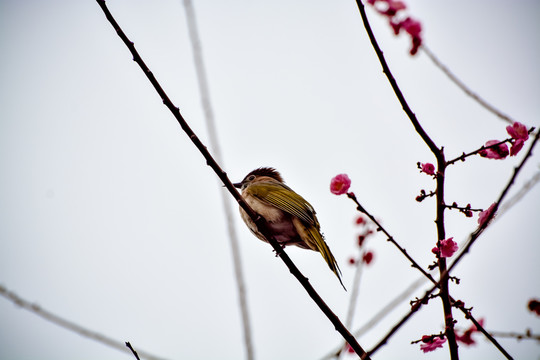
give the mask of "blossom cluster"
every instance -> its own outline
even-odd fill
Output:
[[[420,345],[420,349],[425,353],[433,351],[437,349],[438,348],[442,348],[444,343],[446,342],[446,338],[437,336],[435,337],[427,335],[422,336],[422,344]]]
[[[511,138],[508,140],[511,144],[511,148],[509,149],[505,141],[491,140],[486,142],[485,146],[486,147],[479,152],[480,156],[492,159],[505,159],[508,155],[513,156],[517,155],[522,148],[525,142],[530,137],[526,126],[518,122],[514,122],[514,125],[509,125],[506,129]]]
[[[479,331],[477,327],[473,324],[473,325],[463,332],[463,334],[456,333],[456,340],[464,344],[465,345],[472,345],[476,343],[474,339],[472,338],[472,334]],[[478,322],[480,326],[484,326],[484,319],[479,319]]]
[[[402,12],[407,8],[403,1],[395,0],[368,0],[368,3],[374,7],[379,13],[387,17],[395,35],[398,35],[402,29],[411,37],[411,45],[410,54],[413,55],[417,54],[418,49],[422,43],[422,39],[421,35],[422,27],[420,22],[408,16],[401,16]]]
[[[360,249],[362,249],[365,241],[367,237],[373,234],[373,230],[369,228],[368,220],[361,215],[360,215],[355,219],[355,224],[363,227],[364,231],[358,236],[357,244]],[[374,260],[374,255],[373,251],[367,250],[362,252],[359,260],[364,264],[368,265]],[[349,264],[354,265],[359,261],[354,257],[349,257]]]

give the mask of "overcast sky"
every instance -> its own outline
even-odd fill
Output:
[[[52,312],[95,331],[167,359],[241,359],[245,357],[237,295],[218,179],[164,106],[95,1],[0,1],[0,285]],[[350,289],[355,270],[347,261],[357,253],[354,203],[328,192],[331,177],[346,172],[352,180],[352,191],[419,263],[426,267],[435,260],[431,250],[436,240],[434,200],[414,201],[421,189],[434,190],[434,181],[417,170],[416,163],[436,160],[416,133],[393,94],[369,42],[354,1],[201,1],[194,1],[225,170],[234,182],[258,166],[276,166],[289,185],[314,205],[326,239],[343,271],[343,281]],[[536,0],[454,1],[408,0],[408,14],[422,22],[424,42],[458,76],[493,105],[529,127],[540,126],[539,24],[540,6]],[[462,283],[451,288],[453,296],[464,301],[491,331],[540,332],[540,319],[525,308],[530,298],[540,298],[539,240],[540,186],[536,186],[516,205],[497,219],[455,270]],[[341,343],[339,335],[268,245],[253,237],[234,208],[244,269],[256,359],[319,359]],[[449,159],[477,148],[490,139],[505,139],[507,124],[470,99],[441,73],[423,53],[411,58],[407,36],[395,37],[386,20],[368,7],[372,27],[398,83],[422,125]],[[205,145],[208,141],[182,1],[109,0],[108,7],[171,98]],[[72,333],[0,298],[0,359],[133,359],[128,355]],[[396,295],[421,276],[379,233],[365,245],[376,254],[373,264],[364,271],[353,329],[357,329]],[[446,201],[485,209],[496,200],[523,154],[502,161],[473,158],[447,169]],[[443,330],[442,305],[437,298],[410,320],[373,359],[449,359],[447,347],[424,356],[411,341]],[[350,293],[344,291],[319,254],[295,248],[285,250],[337,315],[344,320]],[[369,349],[409,310],[408,300],[424,294],[425,284],[358,341]],[[456,211],[447,211],[447,234],[460,242],[477,227],[476,218],[467,219]],[[501,339],[501,344],[518,359],[538,359],[538,342]],[[478,345],[460,348],[461,359],[503,358],[493,346],[477,334]],[[508,194],[515,194],[540,168],[539,146]],[[454,311],[460,330],[470,326],[459,311]]]

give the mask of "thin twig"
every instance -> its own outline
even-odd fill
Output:
[[[408,300],[413,292],[419,287],[427,281],[424,277],[420,277],[408,286],[408,287],[395,297],[375,314],[359,328],[352,333],[357,338],[358,338],[366,333],[370,330],[376,325],[391,312],[396,309],[397,306],[405,300]],[[338,347],[340,348],[336,348],[320,359],[321,360],[327,360],[339,357],[343,350],[343,346]]]
[[[350,296],[345,324],[347,328],[351,328],[352,326],[359,294],[360,282],[361,277],[364,264],[363,260],[359,260],[356,265],[356,269],[353,281],[353,285]],[[342,350],[347,345],[346,343],[342,345]]]
[[[407,259],[411,264],[412,267],[417,269],[427,278],[432,282],[436,283],[435,279],[422,267],[408,254],[407,250],[400,246],[398,242],[394,238],[379,222],[379,221],[360,204],[356,196],[352,191],[346,194],[357,206],[357,210],[362,213],[366,215],[377,227],[377,231],[380,231],[386,235],[388,241],[392,243]]]
[[[487,149],[495,149],[499,148],[499,146],[507,142],[512,143],[513,139],[512,138],[508,138],[504,140],[496,143],[489,146],[483,146],[478,149],[475,150],[468,153],[464,153],[458,157],[446,162],[447,166],[451,165],[457,162],[458,161],[464,161],[467,157],[475,155]],[[528,131],[529,134],[532,134],[535,129],[534,127],[531,127]]]
[[[128,351],[124,343],[84,327],[64,318],[49,311],[36,304],[29,301],[10,291],[5,287],[0,285],[0,295],[7,299],[16,305],[35,314],[48,321],[63,328],[78,334],[84,337],[98,342],[120,351],[127,353]],[[142,357],[148,360],[166,360],[145,351],[139,351]]]
[[[492,222],[499,220],[502,214],[506,212],[513,206],[518,202],[540,181],[540,170],[528,180],[516,194],[515,194],[500,206],[498,212],[497,217],[494,218]]]
[[[125,342],[126,347],[128,347],[133,354],[135,356],[136,360],[140,360],[139,356],[137,352],[132,346],[130,343],[131,342]]]
[[[444,74],[462,90],[470,97],[477,102],[486,109],[501,119],[509,123],[514,123],[515,121],[508,116],[497,109],[482,98],[468,87],[459,79],[443,64],[437,58],[429,48],[428,49],[423,43],[420,47],[428,57]]]
[[[276,240],[268,229],[268,225],[264,218],[255,213],[244,200],[241,196],[225,173],[218,164],[202,141],[195,134],[181,114],[178,107],[173,104],[153,74],[144,62],[131,41],[127,37],[114,18],[108,9],[104,0],[96,0],[103,11],[107,19],[111,24],[120,38],[128,48],[133,56],[133,60],[138,64],[161,98],[164,104],[173,114],[181,127],[204,157],[208,166],[212,168],[228,190],[242,208],[255,223],[259,231],[265,236],[277,255],[278,255],[301,284],[312,299],[332,323],[337,331],[341,334],[359,356],[363,359],[369,359],[369,356],[358,343],[357,341],[341,322],[319,295],[305,276],[299,270]]]
[[[214,118],[214,114],[210,98],[210,94],[200,39],[199,37],[194,8],[191,0],[184,0],[184,6],[188,28],[189,37],[191,42],[198,82],[201,95],[201,99],[208,131],[210,144],[217,162],[223,164],[222,154],[218,139]],[[230,243],[240,308],[246,354],[247,360],[254,360],[254,354],[250,322],[243,270],[242,269],[242,261],[234,219],[231,209],[230,198],[224,190],[220,189]]]
[[[458,157],[453,159],[446,162],[447,166],[451,165],[459,161],[465,161],[466,158],[477,154],[487,149],[495,149],[499,147],[501,145],[512,140],[509,138],[489,146],[482,146],[479,148],[475,150],[468,153],[464,153]]]
[[[528,329],[523,333],[512,332],[492,331],[490,332],[493,336],[501,338],[513,338],[519,341],[522,340],[535,340],[540,342],[540,334],[536,334],[532,333],[530,329]]]

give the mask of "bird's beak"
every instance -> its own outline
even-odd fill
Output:
[[[241,188],[242,187],[242,183],[240,182],[238,183],[233,183],[232,185],[237,188]]]

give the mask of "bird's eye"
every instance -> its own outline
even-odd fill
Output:
[[[255,175],[251,175],[246,179],[249,181],[253,181],[255,179]]]

